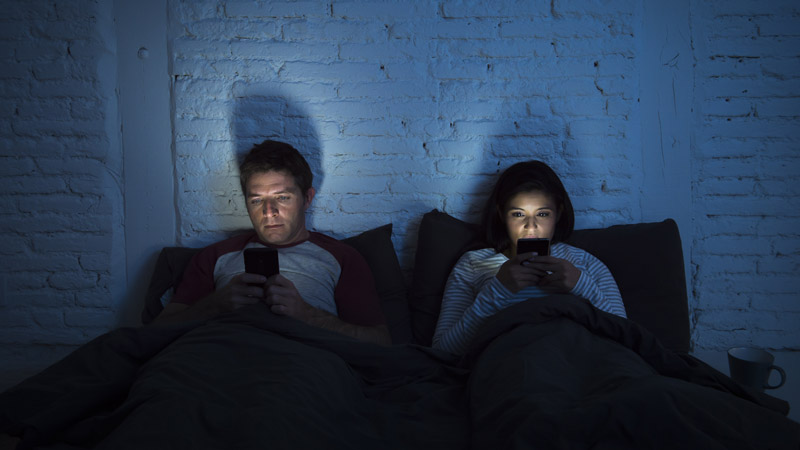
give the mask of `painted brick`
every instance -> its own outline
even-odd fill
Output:
[[[42,189],[43,193],[52,195],[29,195],[24,201],[19,203],[19,211],[29,213],[37,213],[45,211],[49,213],[66,213],[85,212],[95,203],[92,199],[81,196],[71,195],[53,195],[53,190]]]
[[[449,1],[439,2],[209,2],[169,2],[169,39],[176,169],[176,209],[181,243],[208,243],[249,225],[237,188],[235,155],[266,137],[284,138],[307,149],[321,188],[309,222],[340,237],[391,221],[395,224],[395,244],[407,276],[411,268],[419,217],[433,207],[474,219],[497,172],[516,161],[539,157],[554,165],[575,198],[579,225],[600,226],[642,219],[641,165],[661,156],[641,147],[640,80],[645,51],[640,31],[646,8],[631,0],[481,3]],[[677,99],[694,111],[687,116],[691,153],[691,179],[681,180],[692,187],[692,230],[682,230],[696,271],[691,283],[698,321],[692,338],[697,347],[715,347],[745,339],[773,347],[800,348],[795,306],[786,290],[797,288],[792,278],[800,257],[797,217],[797,103],[800,62],[796,57],[798,35],[792,2],[713,2],[693,2],[684,16],[691,23],[692,61],[690,98]],[[122,173],[114,107],[114,80],[98,79],[101,62],[109,60],[110,9],[87,1],[19,4],[0,34],[0,57],[7,66],[0,89],[0,151],[7,164],[0,169],[0,206],[14,213],[0,227],[3,238],[0,255],[34,255],[12,278],[0,269],[17,309],[31,295],[54,298],[34,305],[50,316],[68,301],[74,327],[43,330],[35,323],[15,335],[0,330],[0,341],[47,345],[77,344],[108,327],[104,314],[116,305],[110,292],[111,248],[119,219],[116,174]],[[773,300],[758,307],[763,314],[751,315],[760,298]],[[754,285],[765,292],[743,292],[740,285]],[[52,254],[52,264],[42,268],[42,254]],[[64,267],[78,258],[83,271]],[[50,280],[66,291],[47,287]]]
[[[15,233],[0,235],[3,238],[0,241],[0,254],[17,256],[26,252],[31,249],[30,238],[15,234],[19,230],[13,230]]]
[[[106,235],[95,235],[83,233],[64,233],[60,234],[53,233],[43,236],[37,236],[34,241],[34,249],[38,251],[57,252],[65,251],[72,252],[95,251],[101,251],[110,249],[110,243],[111,237]]]
[[[348,42],[371,42],[384,39],[389,31],[388,26],[379,21],[346,21],[336,20],[332,21],[326,20],[321,21],[312,19],[303,21],[292,21],[284,25],[281,30],[281,34],[286,41],[305,41],[312,37],[321,41]]]
[[[550,15],[550,5],[545,2],[536,2],[482,3],[454,1],[450,0],[442,3],[441,8],[443,17],[451,19],[454,18],[510,18],[545,17]]]
[[[85,327],[110,328],[114,325],[114,315],[112,311],[101,309],[85,309],[83,310],[71,310],[65,312],[63,320],[66,325],[72,327]]]
[[[553,14],[557,16],[566,15],[574,15],[581,16],[586,15],[591,17],[604,16],[622,16],[633,13],[636,7],[636,2],[632,0],[609,2],[601,0],[592,0],[577,2],[561,0],[557,0],[552,3]]]
[[[798,73],[800,73],[800,62],[797,58],[789,59],[783,59],[785,58],[777,59],[778,58],[770,60],[764,60],[761,64],[764,75],[782,80],[791,79],[796,78]]]
[[[260,4],[248,1],[235,1],[224,4],[224,12],[227,17],[279,18],[296,18],[322,16],[329,14],[329,9],[326,3],[316,1],[302,2],[270,2],[266,4]]]
[[[2,300],[2,306],[17,308],[24,308],[29,309],[33,307],[51,307],[54,305],[72,305],[74,293],[61,291],[60,293],[51,289],[41,289],[39,290],[28,290],[21,292],[8,292]]]

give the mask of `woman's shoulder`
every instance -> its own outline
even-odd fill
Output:
[[[487,264],[493,265],[500,261],[501,265],[507,258],[502,253],[498,253],[492,248],[484,248],[480,249],[468,251],[461,255],[456,265],[462,268],[467,266],[474,269],[484,266]]]
[[[551,245],[551,255],[568,260],[576,265],[583,265],[601,263],[599,259],[587,251],[575,246],[561,242]]]
[[[591,255],[586,251],[578,247],[562,242],[559,242],[551,245],[551,254],[554,256],[570,260],[574,259],[578,260],[582,260]]]
[[[471,250],[466,252],[461,256],[460,260],[475,261],[480,261],[485,260],[489,258],[494,258],[502,255],[501,253],[497,253],[493,248],[481,248],[483,249]]]

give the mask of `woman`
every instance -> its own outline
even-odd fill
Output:
[[[502,174],[495,186],[484,211],[483,226],[487,242],[491,247],[465,253],[453,268],[446,285],[441,310],[433,340],[433,347],[462,355],[479,328],[488,318],[506,307],[533,297],[542,297],[556,293],[569,293],[586,299],[597,308],[622,317],[627,315],[616,283],[605,265],[589,253],[564,243],[574,228],[574,211],[568,195],[556,173],[545,162],[529,161],[513,165]],[[548,238],[551,243],[549,256],[539,256],[533,252],[517,254],[517,240],[521,238]]]

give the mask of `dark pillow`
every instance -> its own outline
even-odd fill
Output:
[[[171,290],[180,283],[184,270],[193,256],[201,250],[200,248],[178,247],[164,247],[160,253],[153,271],[145,298],[145,304],[142,313],[142,322],[146,324],[150,323],[163,309],[162,299],[167,293],[171,299]]]
[[[391,238],[393,224],[387,224],[343,240],[361,253],[372,271],[384,314],[394,343],[405,343],[411,341],[411,334],[409,326],[409,315],[404,277]],[[161,298],[180,282],[183,272],[189,261],[201,249],[184,247],[164,247],[161,252],[155,267],[145,299],[145,305],[142,314],[142,323],[150,323],[163,309]]]
[[[390,223],[343,240],[360,252],[365,259],[372,272],[383,310],[394,344],[411,342],[411,335],[406,285],[400,264],[391,239],[392,229],[392,224]]]
[[[412,274],[412,285],[409,295],[408,303],[411,316],[411,329],[414,342],[421,345],[430,346],[439,314],[446,281],[452,268],[463,253],[468,250],[474,248],[479,241],[479,226],[465,222],[434,209],[423,216],[419,229],[414,268]]]
[[[567,242],[594,255],[608,267],[617,282],[625,305],[628,318],[642,325],[658,337],[663,345],[674,350],[688,352],[690,345],[690,332],[687,291],[681,240],[676,222],[670,218],[661,222],[618,225],[602,229],[576,230]]]
[[[663,222],[613,226],[605,229],[576,230],[568,242],[591,253],[606,264],[617,282],[630,319],[642,325],[658,337],[666,347],[681,351],[689,351],[689,331],[688,308],[681,243],[675,221],[667,220]],[[411,288],[409,295],[409,308],[411,312],[411,328],[415,342],[430,346],[439,313],[445,285],[450,272],[460,256],[466,251],[480,247],[479,227],[434,210],[424,215],[420,228]]]

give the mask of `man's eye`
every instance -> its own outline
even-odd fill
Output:
[[[260,204],[262,200],[259,198],[253,198],[250,200],[250,204],[252,205],[256,205]]]
[[[291,197],[287,196],[279,196],[278,199],[280,201],[286,201],[290,200]]]

